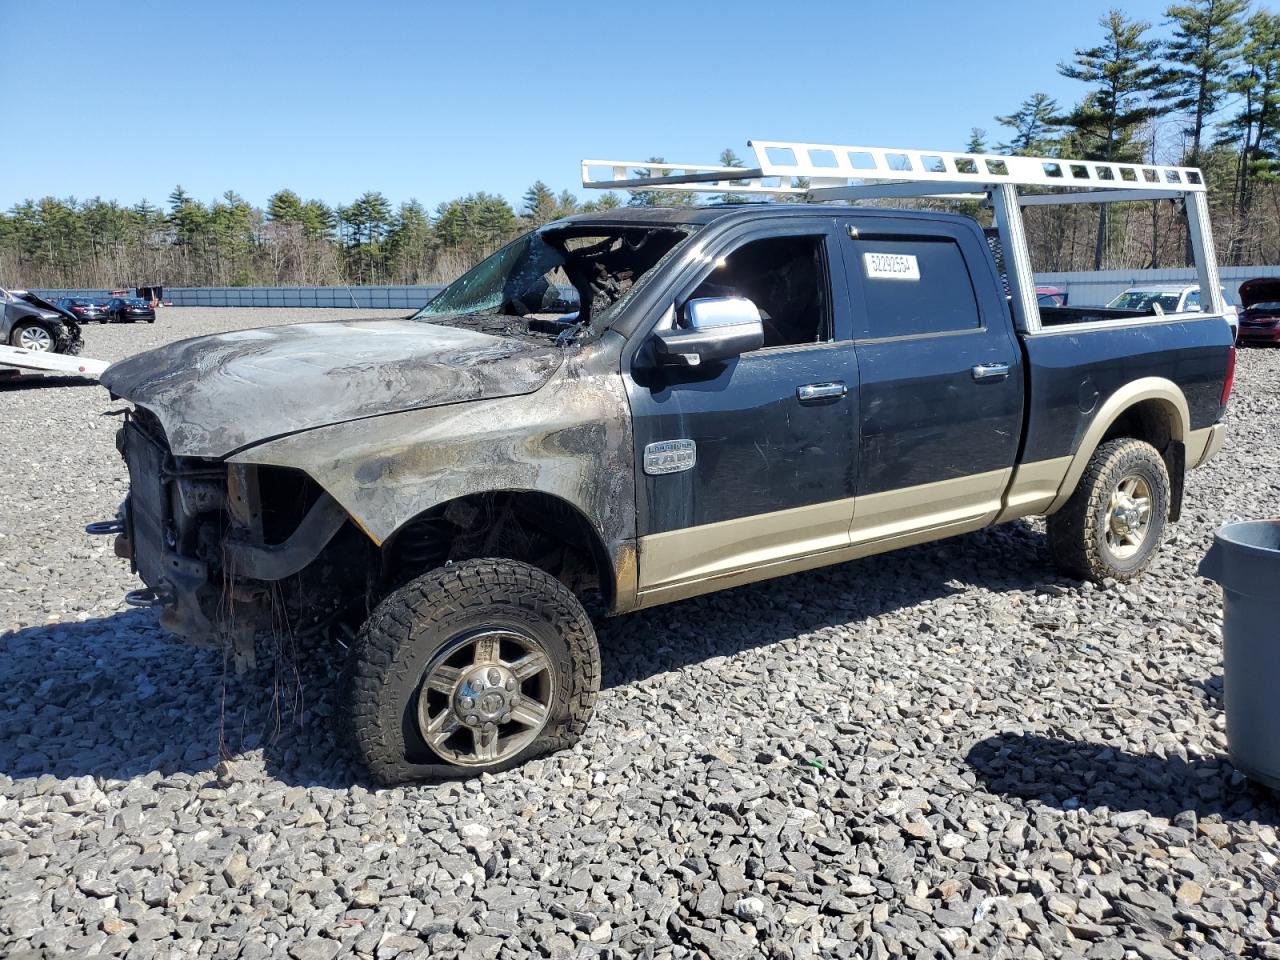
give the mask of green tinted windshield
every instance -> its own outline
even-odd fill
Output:
[[[583,223],[547,227],[518,238],[454,281],[413,317],[424,320],[451,316],[482,314],[560,320],[589,324],[593,330],[600,330],[652,269],[691,234],[691,228],[602,225]]]
[[[1174,292],[1148,291],[1126,291],[1115,298],[1107,306],[1111,308],[1147,312],[1152,312],[1154,304],[1158,304],[1165,313],[1177,311],[1180,294]]]

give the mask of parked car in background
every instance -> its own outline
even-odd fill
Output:
[[[1057,307],[1066,306],[1068,301],[1068,292],[1063,288],[1048,286],[1036,286],[1036,292],[1039,305],[1043,307]]]
[[[73,314],[27,291],[21,290],[8,291],[0,288],[0,300],[3,306],[3,315],[0,319],[0,343],[38,352],[54,352],[73,355],[78,353],[82,345],[81,329]]]
[[[1143,313],[1161,313],[1166,314],[1196,312],[1202,312],[1199,284],[1178,284],[1174,283],[1130,287],[1108,303],[1107,307],[1113,309],[1131,310]],[[1235,334],[1239,334],[1239,320],[1237,307],[1231,303],[1224,288],[1220,288],[1226,308],[1225,317]]]
[[[1239,339],[1241,343],[1264,344],[1280,344],[1280,278],[1258,278],[1242,283],[1239,289],[1242,310],[1239,326]]]
[[[55,305],[74,314],[77,320],[84,321],[91,320],[106,324],[110,318],[105,305],[89,298],[79,297],[64,297],[55,301]]]
[[[155,311],[149,302],[138,298],[123,298],[117,297],[110,300],[106,308],[111,321],[134,322],[141,320],[151,323],[155,322]]]

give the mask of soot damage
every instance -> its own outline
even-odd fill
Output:
[[[645,276],[689,234],[685,229],[588,224],[545,229],[504,247],[411,318],[310,324],[240,332],[186,341],[113,365],[101,378],[113,394],[134,402],[117,440],[130,474],[130,493],[118,518],[94,532],[118,532],[116,548],[147,585],[129,600],[158,608],[162,625],[187,641],[230,645],[242,665],[252,658],[255,635],[265,630],[282,637],[350,630],[387,594],[420,573],[450,561],[497,555],[535,564],[579,592],[598,590],[612,610],[626,609],[634,595],[634,489],[632,440],[626,399],[616,374],[623,338],[607,329],[610,319]]]

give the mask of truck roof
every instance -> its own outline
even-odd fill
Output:
[[[555,224],[599,223],[669,224],[705,225],[730,218],[749,219],[756,216],[782,217],[786,216],[831,217],[887,216],[931,219],[942,218],[973,222],[972,218],[961,214],[895,208],[843,206],[836,210],[827,205],[808,203],[745,202],[706,205],[650,206],[623,207],[571,215],[555,222]]]

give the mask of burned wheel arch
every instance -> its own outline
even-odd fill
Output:
[[[431,564],[479,556],[506,556],[548,568],[571,585],[588,586],[594,578],[614,609],[625,608],[634,588],[635,503],[631,432],[626,399],[615,372],[620,338],[610,337],[574,353],[545,386],[532,394],[411,411],[319,428],[265,443],[230,457],[232,465],[293,468],[313,479],[380,551],[386,575],[394,581],[408,572],[422,572]],[[558,548],[572,551],[573,558],[550,557]]]

